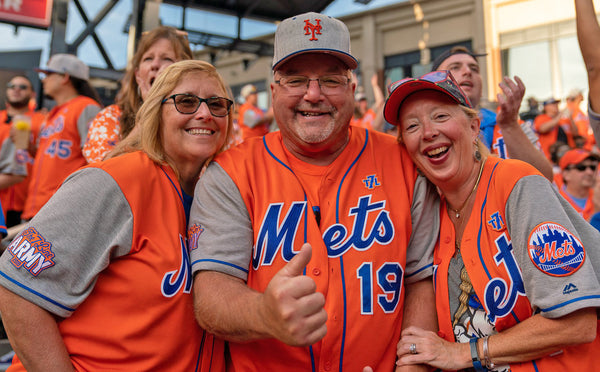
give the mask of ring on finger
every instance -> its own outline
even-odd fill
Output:
[[[410,343],[409,352],[412,354],[416,354],[418,353],[417,350],[416,344],[412,343],[411,345]]]

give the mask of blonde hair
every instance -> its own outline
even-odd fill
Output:
[[[121,138],[125,138],[131,131],[134,127],[136,114],[142,103],[142,98],[140,94],[139,87],[135,77],[135,71],[139,66],[144,53],[154,45],[158,40],[165,39],[170,42],[174,50],[177,61],[194,58],[185,34],[173,27],[167,26],[160,26],[143,34],[140,40],[136,51],[129,64],[125,75],[122,80],[122,87],[117,96],[116,102],[123,112],[120,119],[120,134]]]
[[[207,77],[216,79],[226,97],[231,99],[231,94],[223,79],[214,66],[207,62],[196,60],[184,60],[168,66],[160,75],[152,86],[146,99],[138,111],[135,122],[135,129],[109,153],[108,158],[135,151],[144,151],[150,159],[160,164],[167,163],[176,171],[175,167],[169,160],[164,148],[161,136],[162,123],[162,102],[165,97],[176,88],[183,79],[190,74],[205,73]],[[231,141],[233,124],[233,116],[231,111],[227,118],[226,140],[217,153],[223,152]],[[207,163],[212,160],[208,158]]]

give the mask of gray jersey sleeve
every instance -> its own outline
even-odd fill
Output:
[[[526,294],[535,312],[540,312],[544,316],[550,318],[560,317],[582,308],[600,306],[600,283],[598,277],[600,265],[600,233],[582,218],[546,179],[538,175],[523,177],[515,186],[510,195],[506,204],[506,221],[515,257],[521,271]],[[583,265],[572,274],[563,276],[549,275],[536,266],[530,257],[528,250],[529,235],[538,225],[545,222],[551,222],[559,224],[568,230],[581,241],[585,249],[586,255]]]
[[[253,128],[258,125],[259,122],[261,118],[255,111],[251,110],[246,110],[244,114],[244,125],[249,126],[247,127]]]
[[[84,108],[79,117],[77,122],[77,126],[81,140],[80,147],[83,148],[87,139],[87,135],[90,123],[96,116],[100,111],[101,107],[94,105],[89,105]]]
[[[94,287],[98,274],[107,267],[112,259],[128,254],[131,249],[133,221],[132,211],[120,188],[111,176],[103,170],[95,168],[86,168],[72,174],[30,222],[23,233],[15,238],[0,258],[0,284],[18,295],[58,316],[67,317],[84,301]],[[28,239],[24,232],[29,232],[34,239]],[[43,253],[41,248],[40,242],[44,243]],[[44,260],[44,265],[37,265]]]
[[[406,278],[406,282],[410,283],[418,281],[433,275],[433,252],[438,239],[440,226],[439,201],[439,197],[434,185],[429,182],[425,177],[419,176],[416,181],[413,199],[413,203],[411,207],[412,229],[411,236],[407,250]]]
[[[1,144],[0,153],[0,173],[5,174],[9,174],[21,176],[27,176],[27,171],[26,164],[23,164],[23,162],[18,162],[16,158],[16,148],[14,144],[11,139],[7,137],[5,141]]]
[[[539,147],[539,138],[537,134],[535,132],[532,126],[532,122],[530,121],[526,121],[521,124],[521,128],[526,135],[530,142],[536,146],[537,147]]]
[[[192,271],[207,270],[223,272],[246,281],[251,258],[253,242],[253,234],[250,217],[242,198],[239,190],[232,180],[219,164],[212,162],[196,186],[193,204],[190,213],[190,226],[196,224],[204,230],[198,237],[197,247],[192,247],[191,253]]]

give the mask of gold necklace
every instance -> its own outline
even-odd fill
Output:
[[[460,214],[473,194],[477,188],[480,181],[483,169],[484,163],[482,160],[477,180],[473,188],[459,209],[455,209],[450,206],[450,204],[447,205],[451,207],[450,208],[455,214],[457,219],[460,218]]]

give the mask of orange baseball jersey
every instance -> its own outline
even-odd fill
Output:
[[[21,163],[26,163],[27,172],[27,176],[24,181],[4,189],[0,190],[0,201],[3,207],[5,215],[9,211],[23,211],[27,194],[29,181],[31,177],[33,163],[33,159],[26,150],[16,150],[17,161]],[[31,117],[31,138],[32,144],[36,142],[41,125],[46,116],[38,112],[30,111],[26,114]],[[0,138],[3,138],[2,144],[10,133],[10,126],[6,125],[1,130]],[[7,116],[6,109],[0,112],[0,126],[7,121]]]
[[[196,191],[190,219],[190,235],[196,235],[195,242],[190,245],[193,271],[204,270],[220,271],[247,281],[250,288],[263,292],[271,279],[295,254],[306,241],[313,246],[312,258],[304,273],[316,282],[317,290],[326,296],[327,336],[309,348],[292,347],[273,339],[244,343],[229,342],[232,371],[279,371],[354,370],[370,364],[376,371],[392,371],[396,357],[396,345],[401,331],[405,284],[431,276],[431,249],[435,243],[436,215],[420,218],[435,208],[423,203],[436,200],[432,189],[427,200],[423,187],[427,184],[421,176],[415,185],[416,169],[405,151],[392,136],[350,127],[350,138],[346,147],[333,163],[324,167],[307,164],[294,157],[284,146],[279,132],[270,133],[262,138],[251,139],[219,155],[201,179]],[[220,201],[235,199],[236,207],[229,207]],[[411,235],[414,228],[425,233]],[[220,233],[224,226],[229,233]]]
[[[550,146],[557,141],[558,135],[558,126],[546,133],[540,133],[539,128],[545,123],[553,119],[553,118],[546,114],[539,114],[534,121],[534,127],[537,132],[538,130],[539,141],[543,151],[547,158],[550,159],[551,157],[550,150]],[[565,133],[567,140],[569,146],[574,147],[575,143],[574,142],[573,135],[570,129],[570,120],[566,118],[561,118],[559,124]]]
[[[120,140],[120,120],[122,112],[118,105],[114,104],[103,108],[92,121],[89,127],[87,138],[82,150],[83,155],[88,163],[102,161],[107,154],[113,149]]]
[[[27,200],[23,214],[24,219],[31,219],[48,200],[67,176],[87,163],[81,152],[82,145],[87,136],[87,130],[90,122],[99,111],[100,107],[97,102],[85,96],[78,96],[66,103],[52,109],[43,123],[39,133],[38,144],[30,181]]]
[[[454,315],[452,310],[448,275],[454,271],[449,268],[456,252],[454,227],[443,202],[440,210],[442,219],[439,246],[434,255],[436,302],[440,332],[448,341],[483,336],[503,331],[538,313],[549,318],[557,318],[582,308],[600,306],[600,286],[594,269],[600,262],[595,246],[600,239],[600,233],[573,211],[544,177],[528,164],[514,160],[504,160],[489,156],[486,162],[471,214],[460,243],[460,254],[476,295],[469,299],[470,314],[485,313],[485,320],[472,314],[465,331],[463,324],[454,329],[452,322]],[[511,371],[561,371],[565,369],[585,371],[594,370],[600,360],[600,338],[591,343],[564,348],[561,352],[529,362],[510,364]]]
[[[116,370],[139,371],[224,371],[223,353],[224,343],[203,332],[196,322],[193,311],[192,280],[187,240],[187,208],[192,198],[182,193],[177,177],[170,167],[158,165],[141,152],[134,152],[100,163],[96,163],[72,174],[49,201],[31,221],[25,231],[15,238],[0,260],[0,284],[37,305],[62,318],[58,326],[74,367],[79,371],[101,371]],[[11,371],[24,370],[16,357]]]
[[[248,103],[245,103],[240,106],[239,110],[238,123],[242,130],[242,134],[243,140],[253,137],[259,137],[264,135],[269,132],[269,123],[253,126],[249,126],[248,123],[245,123],[245,119],[248,119],[248,114],[253,116],[255,121],[262,119],[264,115],[263,111],[259,108],[255,106]]]
[[[371,130],[373,129],[372,124],[375,119],[376,115],[374,111],[370,108],[365,112],[365,113],[362,118],[356,118],[354,115],[351,120],[350,125],[367,129]]]

